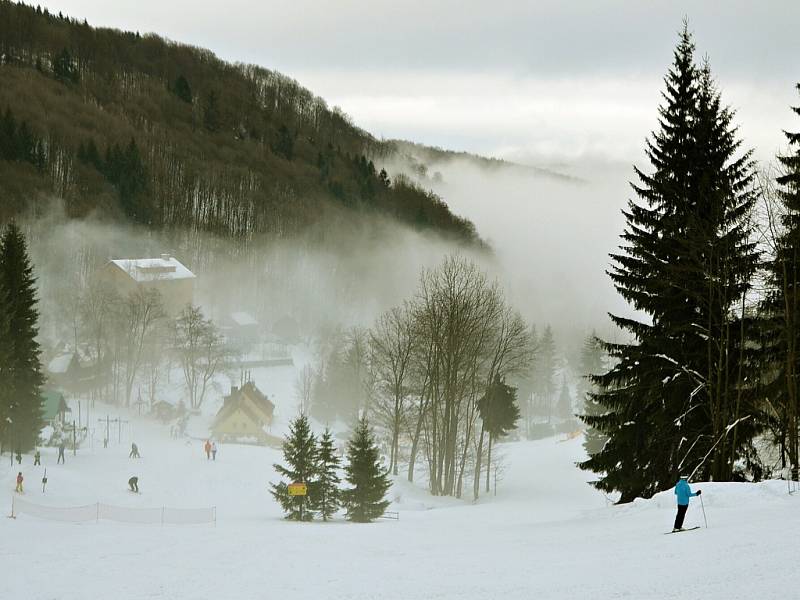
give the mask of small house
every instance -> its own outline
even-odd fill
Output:
[[[238,345],[255,343],[258,339],[259,335],[259,324],[256,318],[249,313],[242,311],[235,311],[226,316],[223,322],[225,327],[226,332],[231,342]]]
[[[156,400],[152,406],[152,414],[159,420],[166,423],[176,417],[176,409],[173,404],[165,400]]]
[[[68,406],[63,393],[53,390],[45,390],[41,391],[43,420],[48,424],[52,426],[57,422],[60,424],[64,424],[66,420],[66,413],[71,412],[71,410]]]
[[[81,366],[78,352],[73,351],[68,351],[55,356],[47,365],[46,370],[48,378],[52,381],[60,385],[69,385],[78,381],[81,375]]]
[[[274,404],[250,381],[239,387],[233,386],[229,395],[225,397],[223,405],[217,414],[211,426],[212,435],[217,439],[225,441],[251,441],[259,443],[268,443],[274,436],[269,435],[266,430],[272,424],[274,409]]]
[[[185,306],[193,303],[194,284],[196,277],[190,270],[174,257],[168,254],[163,254],[158,258],[124,259],[109,261],[101,271],[101,276],[123,297],[139,290],[156,290],[160,293],[165,310],[172,315],[180,312]]]

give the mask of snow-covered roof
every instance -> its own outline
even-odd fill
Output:
[[[49,363],[47,368],[48,372],[55,374],[64,374],[68,371],[74,355],[74,352],[68,352],[52,359]]]
[[[248,312],[232,312],[230,315],[230,319],[238,326],[254,326],[258,325],[258,321],[251,315]]]
[[[163,255],[159,258],[127,259],[110,260],[110,262],[125,272],[134,280],[141,283],[162,280],[171,280],[192,279],[196,276],[179,261],[175,258],[168,255]]]

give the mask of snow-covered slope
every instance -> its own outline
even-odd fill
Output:
[[[67,455],[67,465],[55,465],[55,452],[47,448],[43,457],[49,480],[46,493],[40,491],[41,470],[26,456],[21,467],[26,477],[26,500],[56,507],[102,502],[120,506],[218,507],[217,526],[134,525],[105,521],[78,524],[47,521],[26,515],[0,521],[0,598],[19,599],[255,599],[303,598],[396,599],[527,599],[772,598],[799,597],[793,539],[800,508],[800,497],[788,495],[784,483],[742,484],[694,484],[703,490],[709,528],[675,535],[661,535],[671,528],[674,510],[671,492],[625,506],[613,506],[585,483],[586,475],[573,466],[583,455],[579,440],[560,442],[554,439],[501,445],[507,467],[495,497],[487,496],[478,503],[430,497],[425,490],[400,479],[390,493],[401,520],[362,525],[343,522],[298,524],[286,522],[266,489],[280,454],[273,449],[222,444],[216,462],[207,461],[199,442],[171,441],[162,427],[136,421],[134,429],[143,458],[128,459],[129,444],[98,446]],[[9,510],[17,465],[0,464],[0,486]],[[703,524],[700,506],[692,502],[686,525]],[[127,478],[135,473],[140,477],[141,496],[126,491]]]

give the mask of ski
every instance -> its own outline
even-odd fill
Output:
[[[675,531],[665,532],[665,535],[690,531],[695,530],[700,528],[700,526],[696,526],[694,527],[686,528],[681,530]]]

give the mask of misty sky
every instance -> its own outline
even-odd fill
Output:
[[[642,140],[654,126],[661,83],[684,15],[689,18],[700,56],[708,55],[727,102],[738,109],[738,120],[747,145],[756,148],[759,159],[768,159],[783,143],[779,130],[794,126],[787,105],[798,100],[792,87],[800,78],[799,2],[795,0],[643,2],[639,0],[564,2],[556,0],[487,2],[396,0],[340,0],[333,2],[306,0],[232,0],[200,3],[186,0],[146,0],[111,2],[103,0],[66,0],[44,4],[94,24],[155,33],[210,49],[226,60],[256,63],[288,74],[351,115],[357,123],[378,136],[410,139],[425,143],[542,164],[587,157],[628,162],[641,159]]]

